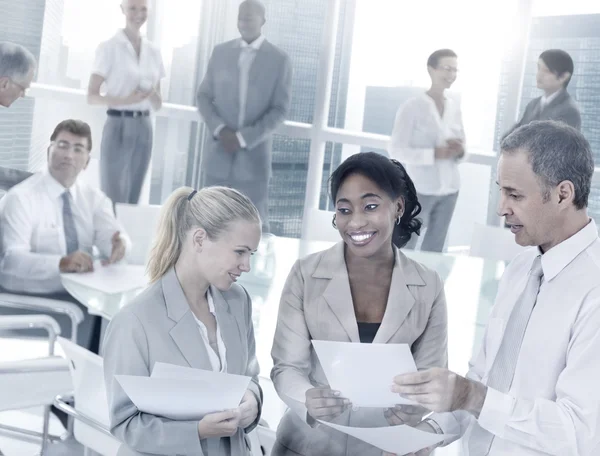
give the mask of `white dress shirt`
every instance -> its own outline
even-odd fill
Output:
[[[240,129],[244,126],[248,89],[249,77],[250,69],[258,51],[265,40],[265,36],[261,35],[251,43],[247,43],[243,38],[239,40],[241,50],[238,62],[239,76],[239,101],[238,128]],[[247,145],[241,133],[237,130],[236,135],[242,149],[245,149]],[[214,136],[217,137],[225,125],[221,124],[215,129]]]
[[[226,352],[226,348],[222,338],[218,320],[216,315],[214,303],[210,290],[207,291],[207,299],[210,313],[214,316],[216,323],[217,352],[210,343],[207,329],[203,322],[201,321],[193,314],[198,325],[200,334],[204,343],[211,365],[213,371],[220,372],[227,372]]]
[[[2,256],[0,260],[0,286],[14,292],[39,293],[51,293],[64,291],[60,277],[59,260],[67,254],[66,242],[63,224],[63,205],[62,194],[67,190],[46,171],[35,174],[20,184],[12,188],[2,200],[0,206],[0,220],[2,247]],[[130,251],[131,243],[127,235],[114,216],[112,204],[108,197],[98,189],[81,182],[77,182],[69,189],[72,196],[71,206],[80,249],[91,254],[93,246],[97,247],[101,255],[106,258],[110,257],[112,250],[112,237],[118,230],[125,243],[126,251]]]
[[[540,110],[542,110],[546,107],[555,99],[556,99],[563,89],[560,89],[548,96],[544,94],[541,98],[540,103]]]
[[[436,159],[434,149],[440,146],[445,146],[448,139],[455,138],[465,140],[460,104],[450,97],[446,97],[443,115],[441,117],[433,99],[428,94],[424,93],[419,96],[409,100],[399,108],[396,116],[388,152],[390,156],[404,164],[408,173],[414,182],[416,189],[420,194],[441,196],[456,193],[460,188],[460,178],[458,168],[459,159]]]
[[[156,86],[166,74],[159,48],[143,36],[141,42],[141,49],[139,57],[130,41],[123,30],[119,30],[112,38],[100,44],[97,49],[92,74],[103,76],[106,95],[117,97],[126,97],[130,95],[137,89],[146,91]],[[139,103],[127,105],[115,105],[110,108],[121,110],[151,110],[152,106],[148,98]]]
[[[543,278],[536,304],[530,318],[519,354],[512,386],[506,395],[489,387],[479,419],[463,411],[431,415],[445,433],[464,434],[463,449],[465,456],[481,456],[483,453],[469,453],[469,446],[476,447],[478,440],[470,435],[474,426],[480,426],[495,435],[489,456],[540,455],[575,456],[597,456],[600,451],[600,241],[595,221],[591,222],[579,232],[542,255]],[[527,282],[527,275],[539,250],[529,249],[515,258],[507,268],[500,283],[497,298],[488,323],[481,351],[471,363],[468,377],[486,384],[489,373],[499,348],[510,313]]]

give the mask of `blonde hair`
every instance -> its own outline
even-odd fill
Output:
[[[175,265],[181,254],[182,245],[187,234],[192,228],[200,227],[205,230],[209,239],[215,240],[236,221],[242,220],[261,224],[259,213],[248,197],[231,188],[214,186],[201,189],[192,195],[193,189],[189,187],[181,187],[173,192],[162,207],[155,239],[147,265],[147,272],[152,283],[158,280]]]

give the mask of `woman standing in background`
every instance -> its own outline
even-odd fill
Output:
[[[153,135],[150,112],[161,108],[160,80],[166,75],[159,48],[145,38],[141,36],[140,29],[146,22],[148,15],[148,0],[123,0],[121,4],[122,11],[126,18],[126,26],[110,39],[99,45],[88,87],[88,103],[93,104],[106,105],[108,117],[103,130],[101,149],[100,170],[101,188],[114,203],[120,202],[134,204],[138,203],[143,183],[150,163]],[[104,83],[105,91],[101,95],[100,90]]]

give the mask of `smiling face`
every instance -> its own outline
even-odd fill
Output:
[[[235,222],[216,239],[212,240],[206,237],[204,230],[198,229],[194,234],[194,242],[199,253],[197,257],[198,268],[209,283],[222,291],[228,290],[243,272],[250,272],[250,257],[257,250],[261,235],[261,227],[256,223],[241,220]]]
[[[123,0],[121,7],[123,13],[126,19],[126,24],[128,28],[139,30],[146,22],[148,17],[148,0]]]
[[[404,211],[404,205],[401,197],[394,200],[374,182],[360,174],[352,174],[347,176],[339,188],[336,198],[336,224],[341,236],[351,253],[360,257],[371,257],[386,256],[391,246],[391,241],[397,217]]]
[[[427,67],[432,81],[432,86],[445,89],[449,89],[455,81],[457,77],[458,70],[457,57],[443,57],[440,58],[436,67]]]

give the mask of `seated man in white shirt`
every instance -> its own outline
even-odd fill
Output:
[[[512,261],[504,273],[479,354],[472,362],[466,378],[442,368],[431,369],[414,374],[400,375],[394,379],[394,391],[436,412],[417,426],[425,430],[463,436],[464,455],[477,456],[526,455],[595,456],[600,454],[600,278],[600,242],[596,225],[586,212],[594,166],[589,142],[574,128],[555,121],[535,121],[514,131],[502,141],[497,178],[501,193],[498,215],[504,216],[519,245],[537,247],[523,252]],[[430,454],[431,449],[425,449],[418,456]]]
[[[111,201],[99,189],[91,187],[78,179],[79,175],[88,166],[92,143],[90,125],[78,120],[65,120],[57,126],[51,136],[51,144],[48,149],[48,170],[35,174],[10,190],[0,203],[0,226],[2,246],[2,256],[0,262],[0,286],[10,292],[23,294],[51,295],[77,302],[66,293],[59,274],[66,272],[81,273],[92,271],[94,267],[92,250],[95,245],[106,264],[118,262],[124,257],[130,245],[130,241],[115,218]],[[78,327],[78,343],[97,353],[99,338],[99,322],[94,320],[82,307],[86,316],[85,321]],[[69,337],[71,331],[68,319],[53,315],[59,322],[63,336]]]

